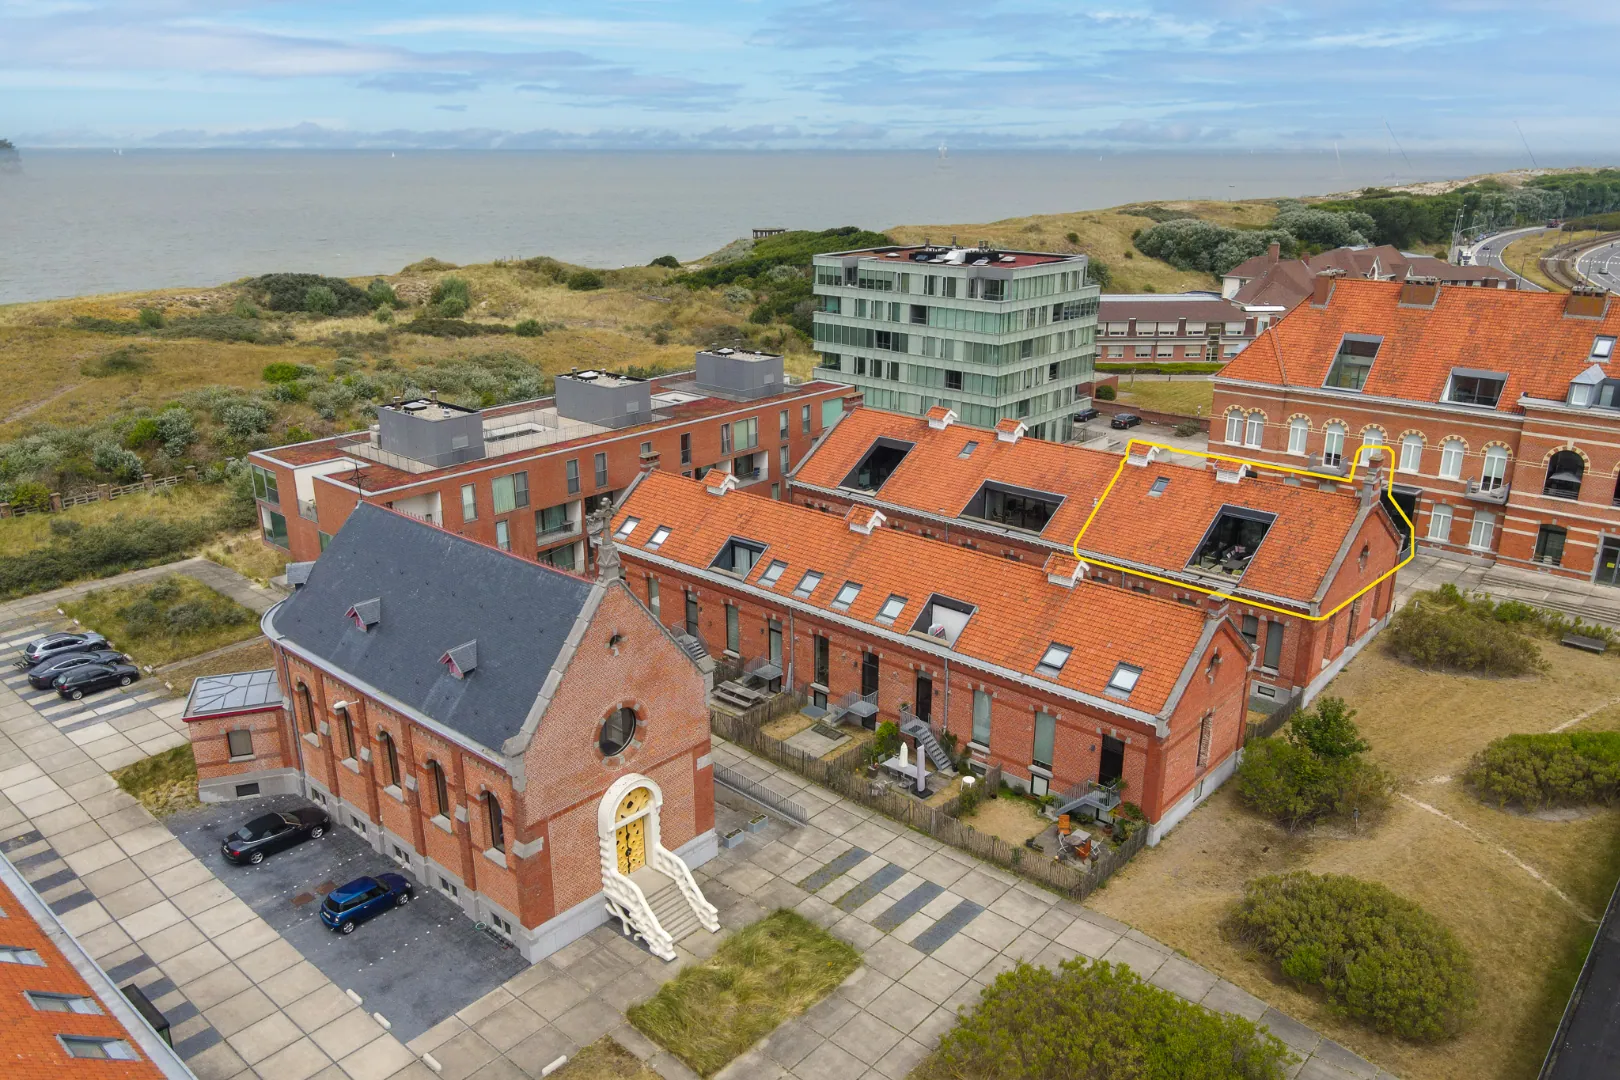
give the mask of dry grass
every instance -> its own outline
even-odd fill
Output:
[[[761,732],[773,738],[784,741],[816,724],[816,720],[802,713],[792,713],[762,725]]]
[[[1407,666],[1375,646],[1358,657],[1330,688],[1353,706],[1374,758],[1400,778],[1402,794],[1381,824],[1360,834],[1338,827],[1291,834],[1240,808],[1230,785],[1175,829],[1159,847],[1145,851],[1090,901],[1099,909],[1128,921],[1407,1080],[1525,1080],[1536,1073],[1594,929],[1585,916],[1599,914],[1620,869],[1620,810],[1604,809],[1565,822],[1498,811],[1476,802],[1455,780],[1473,753],[1500,734],[1544,730],[1591,711],[1583,729],[1620,729],[1620,666],[1614,659],[1546,645],[1551,670],[1545,676],[1503,680],[1424,672]],[[1421,904],[1458,934],[1473,955],[1484,992],[1473,1024],[1454,1042],[1427,1048],[1380,1036],[1329,1011],[1318,998],[1273,979],[1268,966],[1222,939],[1215,927],[1251,877],[1301,868],[1374,880]],[[1570,898],[1573,907],[1501,851],[1527,863]],[[1413,799],[1455,819],[1447,821]]]
[[[1005,794],[996,798],[982,800],[972,815],[964,819],[975,830],[995,836],[1016,847],[1023,845],[1026,840],[1039,834],[1052,824],[1040,815],[1032,802]]]
[[[163,672],[162,678],[176,696],[187,697],[194,680],[203,676],[272,669],[276,666],[273,648],[267,639],[261,638],[237,649],[203,660],[176,666]]]
[[[1150,410],[1190,416],[1209,416],[1212,408],[1213,382],[1208,380],[1186,381],[1170,381],[1139,375],[1130,383],[1130,376],[1122,376],[1118,398],[1119,404]]]
[[[156,667],[252,638],[259,633],[257,618],[253,612],[189,576],[171,573],[155,583],[96,589],[62,608],[65,614],[101,633],[137,663]],[[176,632],[171,629],[166,617],[180,605],[201,605],[218,614],[214,625]],[[150,626],[131,620],[132,605],[153,599],[160,611]],[[154,598],[153,592],[160,584],[168,595]]]
[[[230,569],[260,584],[265,584],[272,578],[281,575],[290,559],[287,554],[265,543],[257,530],[249,530],[242,533],[221,538],[203,548],[200,555]]]
[[[152,494],[135,494],[108,501],[96,502],[68,508],[60,513],[39,513],[0,519],[0,556],[12,556],[50,545],[52,538],[50,528],[53,521],[72,521],[82,525],[103,525],[130,518],[155,519],[170,522],[193,521],[214,512],[225,500],[227,492],[223,485],[181,484]]]
[[[197,770],[191,746],[186,744],[158,753],[117,770],[112,775],[122,789],[135,797],[149,812],[159,817],[200,805],[197,795]]]
[[[650,999],[627,1010],[629,1021],[703,1077],[711,1076],[782,1023],[802,1013],[839,985],[861,963],[855,949],[792,911],[781,909],[728,937],[712,957],[702,963],[686,967]]]
[[[955,234],[962,243],[972,244],[983,238],[1001,247],[1061,252],[1085,252],[1102,260],[1113,274],[1108,292],[1170,292],[1218,287],[1218,279],[1206,273],[1178,270],[1164,262],[1143,255],[1132,247],[1132,234],[1156,223],[1152,218],[1129,212],[1133,206],[1113,209],[1012,218],[985,224],[899,226],[885,230],[900,243],[915,243],[927,238],[939,242]],[[1190,213],[1217,223],[1236,226],[1261,226],[1275,217],[1276,207],[1266,202],[1165,202],[1152,205]],[[1075,243],[1066,238],[1071,231],[1079,238]]]
[[[1510,269],[1549,291],[1558,292],[1568,291],[1564,287],[1553,280],[1542,270],[1539,261],[1551,248],[1582,239],[1593,239],[1602,234],[1596,231],[1573,233],[1556,231],[1526,236],[1511,243],[1502,253],[1502,260]]]
[[[561,1068],[551,1074],[551,1080],[659,1080],[659,1075],[610,1036],[605,1036],[583,1048]]]

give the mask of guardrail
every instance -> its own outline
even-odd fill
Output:
[[[800,805],[776,793],[720,764],[713,764],[714,782],[787,819],[793,824],[801,827],[809,824],[809,813]]]

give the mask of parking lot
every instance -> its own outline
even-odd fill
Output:
[[[360,994],[366,1010],[383,1015],[400,1041],[410,1040],[530,967],[519,953],[476,927],[451,900],[419,882],[346,828],[337,825],[325,836],[269,856],[259,867],[226,863],[218,848],[223,837],[255,815],[311,805],[295,796],[273,796],[255,800],[213,805],[171,816],[165,823],[171,832],[247,905],[340,988]],[[414,902],[378,915],[345,937],[329,931],[317,913],[326,892],[355,878],[389,871],[401,873],[416,886]]]

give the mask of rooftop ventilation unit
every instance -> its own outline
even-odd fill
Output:
[[[696,355],[696,386],[707,393],[731,400],[747,401],[779,394],[785,390],[784,362],[780,355],[723,348],[699,351]]]
[[[643,379],[600,371],[576,369],[555,379],[555,401],[558,415],[566,419],[614,428],[646,423],[652,420],[651,384]]]
[[[428,398],[408,401],[401,399],[377,409],[377,446],[382,451],[437,468],[480,459],[484,456],[482,416],[478,411],[438,400],[436,390]]]

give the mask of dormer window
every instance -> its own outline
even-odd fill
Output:
[[[859,594],[862,588],[860,584],[847,581],[840,589],[831,605],[834,610],[847,611]]]
[[[360,630],[367,631],[380,622],[380,614],[381,602],[379,597],[355,603],[346,613],[347,617],[351,619]]]
[[[1348,334],[1343,337],[1323,387],[1358,392],[1362,390],[1382,342],[1382,337],[1353,334]]]
[[[1054,643],[1049,646],[1035,668],[1035,673],[1047,678],[1054,678],[1058,677],[1073,651],[1068,647]]]
[[[1106,687],[1107,691],[1112,695],[1120,697],[1128,697],[1136,686],[1142,672],[1141,668],[1121,662],[1116,668]]]
[[[763,587],[773,587],[786,569],[786,563],[780,560],[773,560],[761,576],[757,584]]]
[[[1188,565],[1189,569],[1204,573],[1240,577],[1246,570],[1276,517],[1268,512],[1227,505],[1222,507]]]
[[[765,545],[758,542],[732,536],[725,544],[710,565],[710,569],[717,569],[734,574],[739,577],[745,577],[750,573],[765,551]]]
[[[884,625],[892,625],[903,609],[907,601],[905,597],[891,595],[884,603],[876,617],[877,622]]]
[[[1611,358],[1616,338],[1612,336],[1597,336],[1594,341],[1591,354],[1591,359],[1601,362]]]
[[[671,531],[669,527],[665,526],[659,526],[653,533],[646,544],[645,549],[650,552],[656,552],[667,539]]]
[[[801,598],[808,598],[819,584],[823,575],[815,571],[807,571],[793,591],[793,596]]]
[[[1449,403],[1496,409],[1507,378],[1506,373],[1490,372],[1459,368],[1452,371],[1443,400]]]
[[[933,593],[922,606],[911,628],[911,633],[920,634],[941,641],[952,648],[976,609],[972,605]]]
[[[614,534],[614,539],[620,541],[627,539],[634,531],[639,523],[639,518],[633,517],[628,517],[621,524]]]

